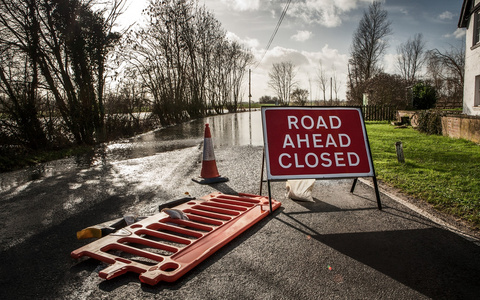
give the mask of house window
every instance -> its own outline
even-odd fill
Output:
[[[473,46],[477,45],[480,41],[480,12],[476,11],[478,12],[474,13],[474,22],[473,35],[474,33],[473,42]]]
[[[479,75],[475,77],[475,87],[474,102],[474,106],[479,107],[480,105],[480,75]]]

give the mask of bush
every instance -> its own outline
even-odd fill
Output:
[[[413,104],[414,109],[429,109],[434,107],[436,103],[437,99],[437,93],[434,87],[433,87],[427,83],[419,82],[413,86],[412,90]]]
[[[279,101],[277,97],[273,97],[266,95],[259,98],[259,103],[264,104],[275,104]]]
[[[441,119],[442,115],[441,111],[437,110],[426,110],[428,111],[423,111],[419,113],[418,118],[418,125],[417,129],[421,132],[423,132],[429,134],[442,135],[442,124]]]

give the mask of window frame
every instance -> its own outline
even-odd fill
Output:
[[[474,19],[473,26],[473,36],[472,47],[476,47],[480,46],[480,10],[476,10],[473,14],[473,21]]]
[[[475,77],[474,94],[474,107],[480,107],[480,75],[476,75]]]

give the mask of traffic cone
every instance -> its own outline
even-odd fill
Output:
[[[220,176],[217,168],[214,153],[214,149],[210,131],[209,124],[205,124],[205,128],[203,153],[202,168],[200,177],[204,179],[191,179],[194,181],[201,184],[208,184],[224,182],[228,181],[229,179],[225,177]]]

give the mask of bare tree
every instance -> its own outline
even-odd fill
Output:
[[[376,1],[369,6],[368,11],[365,11],[357,29],[354,34],[351,49],[351,57],[349,61],[349,96],[353,101],[360,102],[363,94],[363,86],[366,81],[380,72],[382,68],[379,64],[385,52],[388,45],[386,39],[392,32],[391,27],[391,23],[388,19],[388,13],[382,6],[382,2]]]
[[[0,5],[0,30],[2,34],[0,38],[0,89],[2,93],[0,97],[0,105],[10,120],[1,119],[2,126],[22,144],[34,149],[40,148],[42,144],[46,144],[47,140],[39,119],[40,104],[38,100],[39,70],[38,63],[39,59],[38,54],[39,40],[38,31],[38,23],[35,3],[31,1],[24,1],[14,2],[1,0]]]
[[[188,47],[188,54],[190,61],[188,65],[188,74],[187,79],[189,84],[187,91],[189,102],[187,108],[189,114],[193,117],[203,116],[208,108],[216,105],[219,101],[218,91],[212,87],[217,83],[216,78],[214,75],[215,70],[222,70],[224,65],[223,58],[216,56],[216,53],[223,53],[228,44],[224,43],[225,39],[225,32],[221,27],[219,21],[215,19],[214,15],[203,7],[196,6],[193,16],[191,25],[189,29],[184,31],[184,38]],[[219,68],[216,68],[217,64]]]
[[[288,61],[288,62],[273,63],[272,70],[269,74],[270,80],[268,84],[274,91],[277,95],[280,101],[285,105],[289,105],[291,93],[296,84],[294,80],[296,74],[295,73],[294,66],[292,62]]]
[[[335,95],[335,100],[338,101],[338,94],[340,90],[342,83],[342,82],[338,77],[338,75],[335,67],[333,67],[333,88]]]
[[[189,117],[197,117],[205,115],[208,110],[212,109],[221,114],[225,108],[235,112],[242,96],[242,87],[244,76],[253,56],[240,44],[227,39],[226,32],[221,25],[205,7],[198,5],[199,0],[167,0],[151,2],[146,10],[147,24],[139,30],[131,31],[122,42],[122,47],[119,52],[125,64],[130,68],[136,69],[138,74],[154,100],[154,114],[158,116],[162,124],[177,123]]]
[[[70,0],[66,1],[50,0],[20,0],[14,1],[0,0],[0,29],[2,33],[0,40],[0,51],[6,51],[25,62],[24,69],[24,82],[28,82],[26,102],[30,108],[27,119],[34,120],[37,116],[38,108],[33,109],[35,99],[40,99],[39,95],[55,99],[56,108],[69,132],[78,144],[94,143],[96,134],[102,131],[103,123],[102,103],[105,59],[110,47],[119,37],[111,30],[124,0],[115,0],[109,9],[93,10],[93,1]],[[5,87],[19,81],[3,71],[10,68],[14,65],[5,65],[6,60],[2,60],[2,82]],[[17,102],[19,98],[10,93],[6,101]],[[17,109],[21,107],[13,105]]]
[[[328,78],[326,74],[321,61],[319,63],[319,67],[317,70],[317,79],[319,86],[320,89],[323,93],[323,100],[325,104],[326,102],[326,93],[328,82]]]
[[[386,105],[395,107],[397,109],[405,109],[407,105],[405,102],[405,92],[406,84],[402,77],[397,74],[393,75],[384,73],[380,73],[370,79],[366,83],[366,89],[368,92],[368,100],[369,104],[376,105]]]
[[[413,39],[409,38],[405,43],[400,44],[397,48],[397,67],[401,75],[407,84],[408,85],[412,85],[416,80],[419,72],[421,68],[424,63],[425,42],[423,39],[423,35],[420,33],[414,35]]]
[[[445,101],[455,103],[461,103],[463,95],[464,74],[465,66],[465,52],[463,46],[457,48],[452,46],[450,49],[443,52],[437,49],[434,49],[427,52],[427,67],[429,75],[439,96]]]
[[[241,99],[242,85],[247,68],[247,67],[253,63],[253,55],[244,48],[237,42],[231,42],[229,51],[230,57],[230,61],[232,66],[230,75],[231,81],[230,87],[231,91],[231,96],[226,106],[230,112],[236,112],[240,99]]]

